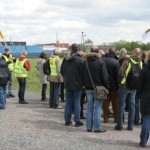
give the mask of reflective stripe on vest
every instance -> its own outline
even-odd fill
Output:
[[[17,77],[27,77],[27,71],[24,67],[24,64],[27,59],[26,59],[22,61],[20,61],[17,59],[15,64],[14,71],[14,75]]]
[[[121,83],[123,86],[126,82],[126,76],[127,78],[129,71],[130,73],[131,68],[131,64],[130,61],[126,70],[125,75],[121,82]],[[134,59],[130,58],[130,59],[133,63],[134,64],[138,64],[139,62],[135,61]],[[140,61],[140,64],[141,70],[142,68],[142,61]]]
[[[56,58],[59,58],[57,57],[50,57],[49,61],[51,70],[51,76],[58,76],[56,69]]]
[[[8,64],[9,71],[11,71],[11,73],[14,69],[14,65],[15,64],[12,63]],[[11,61],[10,59],[12,56],[11,54],[9,58],[4,55],[3,56],[6,62]]]

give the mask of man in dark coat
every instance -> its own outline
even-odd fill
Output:
[[[114,122],[117,122],[117,118],[118,102],[118,98],[117,94],[118,88],[118,78],[119,64],[118,60],[117,60],[113,57],[111,55],[107,55],[107,56],[102,58],[103,61],[105,62],[108,74],[109,80],[109,85],[110,83],[109,90],[109,94],[107,98],[108,99],[103,102],[103,115],[104,123],[107,123],[109,120],[109,108],[110,102],[112,103],[113,113],[114,118]]]
[[[90,132],[91,132],[94,127],[94,132],[98,133],[101,132],[106,132],[106,130],[101,128],[100,120],[101,116],[101,108],[103,101],[103,99],[96,99],[94,96],[94,88],[91,81],[86,64],[86,62],[87,61],[92,78],[95,86],[103,86],[107,89],[109,89],[109,84],[108,75],[104,61],[103,62],[100,58],[100,56],[98,53],[99,51],[96,46],[93,46],[91,49],[91,53],[86,55],[86,61],[84,62],[83,66],[84,76],[84,85],[86,90],[87,98],[87,106],[86,123],[87,131]]]
[[[71,119],[72,107],[72,103],[74,103],[74,117],[75,127],[82,126],[83,124],[80,120],[80,114],[81,108],[80,106],[81,96],[83,85],[83,75],[82,70],[83,58],[77,53],[78,51],[78,45],[74,43],[71,47],[71,53],[68,54],[64,59],[62,63],[61,69],[61,73],[64,78],[64,86],[66,90],[66,97],[65,114],[64,116],[65,120],[65,125],[67,126],[71,124],[72,123]]]

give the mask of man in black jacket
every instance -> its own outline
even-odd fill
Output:
[[[64,59],[62,63],[61,69],[61,73],[64,78],[64,85],[66,89],[66,97],[65,114],[64,116],[65,120],[65,125],[67,126],[71,124],[73,122],[71,122],[72,104],[74,101],[74,118],[75,126],[77,127],[83,125],[82,121],[81,123],[80,120],[80,114],[81,108],[80,106],[81,94],[83,86],[83,77],[82,68],[83,60],[79,54],[77,53],[78,51],[78,45],[76,44],[72,44],[71,49],[71,53],[67,55]]]
[[[6,86],[9,79],[10,73],[8,67],[8,63],[6,61],[2,59],[2,55],[0,52],[0,109],[5,109],[6,107]]]
[[[96,133],[102,132],[106,132],[106,130],[101,128],[100,124],[101,112],[101,108],[103,100],[104,99],[95,99],[94,94],[94,90],[89,74],[87,69],[86,62],[87,61],[92,78],[95,85],[96,86],[103,86],[107,89],[109,89],[109,84],[108,75],[104,61],[103,62],[100,58],[100,54],[98,54],[99,51],[96,46],[91,47],[91,51],[92,53],[86,55],[86,60],[83,65],[84,77],[84,85],[86,90],[87,98],[87,108],[86,123],[87,131],[90,132],[92,131],[92,128],[94,128],[94,132],[98,132]]]
[[[118,88],[118,77],[119,65],[120,67],[118,60],[117,60],[111,55],[107,55],[107,56],[102,58],[103,61],[105,62],[108,73],[110,86],[109,89],[109,94],[107,98],[108,99],[103,102],[103,115],[104,123],[107,123],[109,120],[109,108],[110,102],[112,103],[112,107],[113,111],[114,122],[117,122],[117,118],[118,102],[118,98],[117,94]]]

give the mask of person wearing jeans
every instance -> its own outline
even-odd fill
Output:
[[[61,73],[64,78],[64,86],[66,90],[66,101],[64,117],[65,121],[65,125],[68,126],[72,124],[71,118],[72,112],[72,106],[74,102],[74,117],[75,127],[78,127],[83,125],[83,122],[80,121],[80,115],[81,107],[80,109],[81,97],[81,93],[83,86],[83,70],[82,65],[84,60],[83,59],[78,52],[79,50],[79,48],[77,44],[75,43],[71,45],[71,51],[68,55],[67,54],[63,60],[61,68]]]
[[[101,115],[101,108],[103,101],[102,99],[96,99],[94,96],[94,88],[93,84],[96,86],[103,86],[108,89],[109,89],[109,83],[108,74],[105,63],[104,61],[100,59],[99,48],[98,50],[97,46],[92,46],[91,49],[91,53],[85,55],[86,60],[85,61],[83,64],[84,80],[84,86],[86,90],[87,100],[87,105],[86,122],[87,132],[92,132],[93,128],[95,130],[93,131],[97,133],[102,132],[106,132],[106,130],[102,128],[100,123]],[[93,83],[92,85],[92,81],[93,79]],[[91,74],[91,78],[90,76]]]
[[[17,78],[18,80],[19,85],[18,96],[20,100],[26,100],[24,98],[26,86],[26,78]]]
[[[134,130],[133,129],[133,123],[135,115],[135,98],[137,87],[135,84],[131,86],[128,86],[128,84],[127,79],[130,74],[131,72],[132,74],[132,62],[135,65],[139,64],[139,67],[142,68],[142,63],[140,59],[141,57],[141,50],[139,48],[135,48],[133,51],[133,55],[128,59],[124,61],[119,70],[118,80],[119,80],[118,98],[118,116],[117,125],[115,126],[115,130],[122,130],[123,128],[123,123],[124,105],[125,101],[128,96],[128,105],[129,109],[128,118],[128,125],[126,129],[130,131]],[[129,82],[132,83],[132,82],[133,81]],[[139,73],[140,75],[140,72]]]
[[[142,123],[140,137],[140,141],[139,145],[140,147],[144,147],[145,148],[149,138],[150,132],[150,52],[149,50],[146,56],[145,62],[147,63],[142,70],[140,76],[139,81],[140,79],[140,84],[138,85],[140,85],[139,89],[140,97],[140,110],[143,120],[142,118],[143,122]]]
[[[28,104],[28,102],[26,102],[24,96],[25,94],[26,82],[28,74],[28,72],[30,69],[30,65],[29,61],[26,57],[27,55],[27,51],[25,50],[23,50],[21,54],[21,58],[20,56],[16,61],[14,69],[14,73],[18,80],[19,87],[18,92],[19,103],[22,104]]]
[[[100,124],[101,108],[103,100],[95,100],[94,95],[94,94],[93,90],[86,90],[87,98],[87,106],[86,121],[86,126],[88,130],[91,130],[94,126],[94,131],[96,131],[100,130],[101,125]]]
[[[124,105],[127,95],[129,99],[129,107],[128,122],[128,129],[131,130],[133,129],[133,123],[135,112],[135,98],[136,90],[130,90],[125,88],[121,86],[119,86],[118,93],[118,114],[117,127],[121,129],[122,129],[123,125],[123,121],[124,109]]]
[[[5,60],[2,59],[2,55],[0,52],[0,109],[5,109],[6,107],[6,86],[9,79],[9,75],[10,73],[8,67],[8,65]]]
[[[65,109],[65,113],[64,118],[65,116],[65,122],[71,122],[72,105],[73,103],[74,107],[74,122],[80,122],[80,109],[81,111],[80,103],[81,95],[81,91],[76,91],[66,90],[66,102]]]
[[[46,72],[44,72],[44,66],[46,62],[47,56],[45,52],[41,52],[38,59],[37,60],[37,68],[39,75],[38,73],[39,77],[39,82],[40,82],[42,86],[41,97],[41,101],[45,101],[46,100],[46,96],[47,82],[48,84]]]
[[[57,82],[51,82],[50,80],[50,101],[49,102],[50,108],[62,108],[60,107],[59,106],[59,94],[61,83]]]

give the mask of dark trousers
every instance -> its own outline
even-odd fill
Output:
[[[24,101],[24,98],[26,86],[26,78],[18,78],[19,88],[18,94],[19,100],[20,101]]]
[[[63,102],[64,98],[64,82],[62,82],[61,85],[61,99]]]
[[[42,91],[41,95],[42,99],[46,99],[46,96],[47,84],[42,84]]]
[[[139,91],[137,91],[135,97],[135,114],[134,123],[139,123],[140,121],[140,106],[139,105],[140,95]]]
[[[50,80],[50,96],[49,103],[50,107],[51,107],[55,108],[58,107],[59,103],[59,95],[60,87],[61,83],[55,82],[51,82]]]
[[[86,94],[82,93],[81,98],[81,109],[80,116],[84,116],[83,109],[84,102],[86,97]]]
[[[118,114],[117,115],[118,111],[118,100],[117,91],[110,91],[106,100],[103,101],[103,118],[105,123],[107,123],[109,119],[109,111],[110,101],[112,104],[112,106],[114,118],[114,122],[117,122]]]

